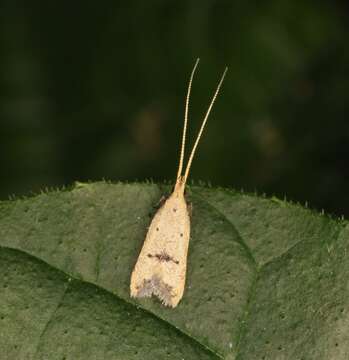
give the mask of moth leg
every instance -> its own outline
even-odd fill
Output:
[[[157,209],[161,208],[167,199],[168,197],[163,195],[160,199],[157,204],[153,206],[156,210]]]
[[[187,206],[189,217],[192,218],[193,205],[192,202],[187,202]]]
[[[164,204],[168,198],[170,196],[165,196],[163,195],[158,202],[154,205],[152,205],[153,210],[148,213],[148,215],[151,219],[154,215]],[[149,227],[148,228],[149,230]]]

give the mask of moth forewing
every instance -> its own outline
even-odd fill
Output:
[[[170,197],[169,197],[155,215],[151,223],[139,257],[131,277],[131,297],[149,297],[153,294],[157,296],[166,306],[175,307],[183,296],[186,276],[187,258],[188,249],[190,234],[190,221],[188,209],[184,196],[183,191],[174,191]]]

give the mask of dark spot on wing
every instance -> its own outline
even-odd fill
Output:
[[[168,262],[172,260],[172,257],[165,252],[164,251],[159,254],[155,254],[155,256],[160,262],[163,261]]]
[[[146,255],[150,258],[156,257],[155,258],[160,262],[169,262],[171,261],[175,263],[175,264],[179,264],[179,261],[176,260],[171,256],[164,251],[161,251],[163,252],[154,255],[149,253],[149,254]]]

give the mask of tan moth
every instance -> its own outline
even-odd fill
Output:
[[[149,228],[142,248],[131,276],[130,291],[132,297],[150,297],[154,295],[158,297],[165,306],[176,307],[183,295],[185,285],[188,247],[190,236],[190,218],[188,205],[185,199],[185,187],[195,152],[208,118],[222,84],[228,68],[226,68],[220,80],[201,125],[200,129],[190,155],[184,174],[182,175],[188,117],[189,102],[192,83],[195,71],[199,62],[198,58],[191,73],[186,97],[184,123],[179,164],[176,182],[172,193],[158,210],[153,218]]]

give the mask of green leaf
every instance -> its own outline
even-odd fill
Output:
[[[155,299],[132,300],[129,296],[130,274],[137,258],[157,201],[171,188],[152,184],[95,184],[78,184],[72,190],[44,193],[28,199],[0,203],[0,339],[1,359],[235,359],[347,359],[349,352],[348,330],[349,266],[346,255],[349,247],[349,224],[273,198],[267,199],[226,190],[190,186],[187,199],[193,203],[192,232],[189,253],[186,289],[183,299],[176,309],[165,308]]]

